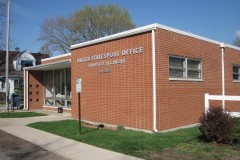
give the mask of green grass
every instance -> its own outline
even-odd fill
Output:
[[[39,113],[33,112],[12,112],[6,113],[8,112],[3,112],[1,113],[0,114],[0,118],[20,118],[31,117],[42,116],[46,116],[46,114]]]
[[[78,122],[74,120],[63,120],[65,121],[49,122],[40,122],[31,124],[28,126],[35,128],[55,134],[61,136],[99,147],[126,154],[147,159],[165,159],[163,160],[172,159],[235,159],[240,159],[240,144],[230,145],[218,145],[213,143],[209,143],[201,142],[198,137],[202,134],[199,131],[198,127],[183,129],[166,133],[152,134],[145,133],[137,131],[123,130],[114,131],[108,130],[98,129],[100,130],[82,127],[82,133],[84,134],[79,135],[78,130]],[[240,119],[238,119],[238,127],[236,130],[236,138],[240,139]]]

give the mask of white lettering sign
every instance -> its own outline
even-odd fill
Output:
[[[144,50],[143,51],[143,47],[137,47],[139,48],[135,48],[125,49],[120,52],[121,51],[116,51],[108,53],[99,54],[91,56],[92,57],[87,57],[79,58],[78,57],[77,62],[82,63],[93,61],[106,59],[111,58],[115,58],[120,56],[120,55],[124,56],[140,54],[143,54]],[[109,64],[123,64],[125,61],[125,59],[123,59],[119,61],[119,59],[116,60],[104,62],[98,62],[87,65],[90,67],[95,67],[104,65]]]

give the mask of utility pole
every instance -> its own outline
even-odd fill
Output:
[[[6,42],[6,76],[5,80],[6,86],[6,108],[8,111],[9,113],[9,44],[10,28],[10,0],[8,0],[7,9],[7,23],[6,27],[7,25]]]

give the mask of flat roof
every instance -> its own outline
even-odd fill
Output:
[[[67,59],[69,60],[64,60],[56,62],[45,64],[38,65],[30,67],[25,67],[24,70],[32,70],[39,71],[52,70],[59,69],[70,68],[71,66],[71,59]]]
[[[80,48],[86,46],[103,42],[120,38],[137,34],[153,30],[154,29],[158,28],[174,32],[179,34],[184,35],[198,39],[216,44],[220,45],[221,42],[210,39],[194,34],[184,31],[180,30],[170,27],[166,26],[156,23],[137,28],[119,33],[111,35],[93,40],[77,44],[71,46],[71,50],[73,49]],[[226,47],[232,48],[238,50],[240,50],[240,48],[232,45],[226,44],[225,43]]]
[[[41,62],[51,60],[58,58],[67,57],[67,56],[71,56],[71,53],[65,53],[67,54],[63,54],[56,56],[43,59],[41,59]]]

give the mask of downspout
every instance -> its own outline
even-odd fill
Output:
[[[155,51],[156,47],[155,49],[155,29],[156,28],[152,29],[152,68],[153,74],[152,72],[153,86],[153,131],[157,133],[158,132],[156,125],[157,127],[157,115],[156,100],[156,65],[155,61],[156,63]]]
[[[24,106],[23,110],[25,110],[26,102],[26,78],[25,80],[26,76],[26,70],[24,68],[24,73],[23,77],[24,81],[24,87],[23,85],[24,91]]]
[[[221,51],[221,55],[222,69],[222,97],[226,96],[225,95],[225,73],[224,60],[224,56],[225,44],[223,43],[220,44]],[[222,108],[224,112],[225,110],[225,101],[223,98],[222,103]]]
[[[29,87],[28,82],[29,84],[28,76],[29,72],[28,74],[29,71],[27,69],[26,78],[26,84],[27,82],[26,89],[26,96],[27,94],[26,98],[27,96],[26,105],[26,110],[30,109],[29,108],[29,107],[28,104],[29,106],[28,101],[29,103],[28,94],[29,93],[28,90]]]

